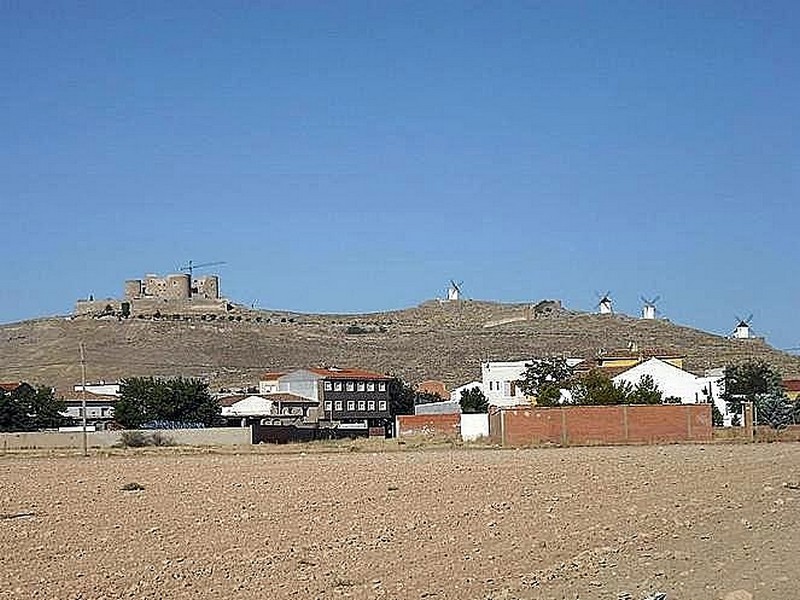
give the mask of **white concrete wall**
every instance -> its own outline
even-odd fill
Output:
[[[170,440],[173,445],[198,446],[217,446],[250,445],[252,440],[250,427],[242,428],[217,428],[162,430],[141,430],[144,434],[149,435],[157,431]],[[82,448],[82,432],[24,432],[0,434],[0,452],[7,450],[36,449]],[[87,443],[90,448],[108,448],[121,445],[122,431],[98,431],[96,432],[87,432]]]
[[[488,437],[489,433],[489,429],[488,414],[484,413],[476,414],[462,414],[460,423],[462,440],[467,441],[474,440],[483,437]]]

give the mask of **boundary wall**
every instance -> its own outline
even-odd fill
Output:
[[[396,420],[396,437],[400,438],[417,436],[424,437],[460,437],[461,433],[461,415],[457,413],[450,413],[448,414],[397,415]]]
[[[489,437],[493,442],[512,447],[552,444],[564,446],[577,445],[646,444],[685,442],[706,442],[712,440],[712,423],[711,406],[707,404],[679,405],[621,405],[607,406],[533,407],[492,408],[489,415]]]
[[[135,430],[147,435],[158,433],[173,446],[226,446],[251,445],[251,427],[230,428],[174,429],[162,430]],[[8,450],[41,449],[55,449],[82,448],[82,431],[76,432],[24,432],[0,433],[0,452]],[[109,448],[121,445],[122,431],[103,431],[87,432],[87,444],[89,448]]]
[[[472,414],[448,413],[428,413],[430,414],[400,415],[396,417],[396,437],[410,437],[414,436],[427,437],[459,437],[467,442],[489,436],[488,415],[484,413]]]

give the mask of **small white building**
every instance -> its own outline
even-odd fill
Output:
[[[634,386],[638,384],[643,376],[649,375],[662,393],[664,398],[675,397],[680,399],[681,403],[688,404],[705,403],[711,399],[723,415],[723,421],[726,426],[730,424],[732,416],[728,414],[726,404],[720,397],[721,390],[718,377],[710,376],[698,376],[665,361],[655,358],[650,359],[630,368],[612,378],[615,383],[626,381]]]
[[[520,388],[520,381],[523,377],[528,367],[538,359],[519,361],[489,361],[481,363],[481,373],[482,377],[481,388],[487,398],[490,405],[499,406],[514,406],[529,403],[528,399]],[[569,367],[573,367],[582,362],[581,358],[569,358],[565,360]]]
[[[100,381],[96,383],[87,383],[85,387],[86,391],[92,394],[95,394],[103,396],[119,396],[120,392],[120,382],[110,382]],[[80,392],[82,388],[82,384],[76,384],[72,387],[74,392]]]

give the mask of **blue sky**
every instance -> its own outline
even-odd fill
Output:
[[[0,4],[0,214],[4,226],[0,322],[70,312],[75,298],[120,296],[124,279],[172,271],[187,261],[221,261],[222,293],[241,303],[303,311],[355,312],[407,307],[442,294],[449,278],[463,280],[466,293],[473,298],[514,301],[560,298],[569,308],[592,310],[596,291],[612,291],[618,310],[637,315],[640,295],[661,295],[663,313],[674,321],[721,334],[733,329],[734,315],[754,313],[754,327],[778,348],[800,346],[798,169],[800,161],[800,10],[794,2],[290,2],[266,3],[80,3],[8,2]]]

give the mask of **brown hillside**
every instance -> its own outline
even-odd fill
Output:
[[[260,372],[289,367],[325,364],[357,366],[395,374],[413,382],[431,378],[442,379],[451,387],[479,377],[479,361],[490,359],[507,360],[542,355],[594,356],[600,351],[624,348],[634,342],[640,349],[685,354],[689,370],[699,371],[752,357],[764,358],[781,369],[785,376],[800,376],[800,358],[773,349],[761,340],[732,340],[663,321],[644,321],[620,315],[598,315],[561,311],[536,318],[529,305],[464,301],[447,303],[429,302],[406,310],[360,315],[322,315],[239,310],[236,314],[212,321],[174,317],[168,320],[135,319],[49,318],[0,326],[0,380],[24,380],[63,387],[80,381],[79,342],[85,343],[88,381],[138,375],[179,375],[207,377],[213,386],[255,383]]]

